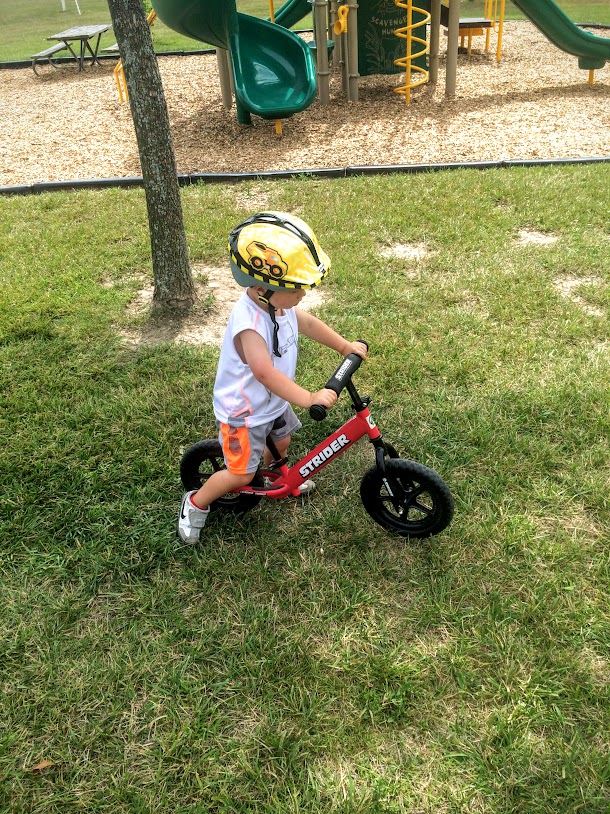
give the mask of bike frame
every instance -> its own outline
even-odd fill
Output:
[[[297,462],[289,467],[285,461],[276,461],[274,468],[263,468],[261,472],[273,482],[270,487],[245,486],[234,491],[241,494],[250,494],[277,499],[300,495],[299,488],[313,473],[318,472],[350,448],[366,435],[376,448],[380,450],[382,460],[384,448],[381,433],[375,424],[367,405],[358,398],[358,405],[356,415],[349,419],[339,428]]]

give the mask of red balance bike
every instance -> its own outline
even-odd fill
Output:
[[[449,488],[435,471],[417,462],[400,458],[393,446],[385,442],[369,411],[370,398],[359,395],[351,379],[363,361],[357,354],[349,354],[325,386],[339,394],[346,388],[356,414],[292,466],[287,466],[287,459],[281,459],[273,441],[269,437],[266,444],[274,459],[269,469],[259,468],[251,484],[223,496],[211,504],[211,509],[242,513],[250,510],[263,498],[280,499],[301,494],[297,488],[318,471],[339,457],[361,438],[368,437],[375,451],[375,465],[364,474],[360,488],[361,500],[368,514],[381,526],[403,537],[422,538],[437,534],[447,527],[453,517],[454,503]],[[205,440],[194,444],[185,451],[180,464],[181,481],[187,491],[199,489],[212,473],[225,467],[221,446],[217,440]],[[321,404],[310,407],[310,416],[317,421],[323,420],[328,412]]]

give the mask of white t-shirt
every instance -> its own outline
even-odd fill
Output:
[[[278,340],[281,359],[273,355],[273,324],[269,314],[260,307],[245,292],[235,305],[230,315],[221,350],[214,390],[213,406],[217,421],[235,426],[257,426],[274,420],[284,413],[288,402],[272,393],[255,378],[251,370],[241,359],[235,348],[234,338],[244,330],[254,330],[263,338],[267,345],[274,367],[294,381],[298,350],[298,328],[295,308],[284,309],[282,316],[275,316],[279,326]]]

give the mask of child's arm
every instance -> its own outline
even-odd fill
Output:
[[[263,338],[256,332],[252,330],[245,330],[238,335],[244,359],[251,370],[256,379],[274,394],[296,406],[307,409],[314,404],[320,404],[330,409],[337,399],[336,393],[325,388],[319,391],[312,393],[297,384],[282,372],[275,369],[266,344]]]
[[[351,353],[357,353],[362,359],[366,359],[367,353],[367,346],[360,342],[350,342],[336,332],[325,323],[310,313],[299,308],[295,308],[299,332],[305,336],[336,351],[341,355],[346,356]]]

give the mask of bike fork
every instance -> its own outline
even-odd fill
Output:
[[[383,483],[392,502],[396,511],[400,513],[402,510],[398,495],[396,493],[398,484],[393,480],[394,488],[390,481],[386,474],[386,455],[390,457],[399,457],[393,447],[388,447],[381,436],[371,441],[375,450],[376,466],[382,476]]]

